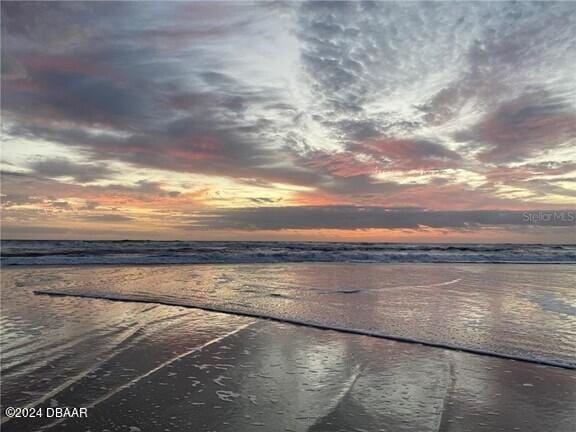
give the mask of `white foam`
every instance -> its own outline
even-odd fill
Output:
[[[397,244],[375,243],[324,243],[302,242],[156,242],[130,241],[126,242],[110,241],[9,241],[2,241],[2,265],[85,265],[108,264],[214,264],[315,262],[422,263],[576,263],[576,245],[471,244]]]
[[[217,390],[216,393],[219,399],[226,402],[232,402],[237,398],[241,396],[239,393],[231,392],[233,391]]]

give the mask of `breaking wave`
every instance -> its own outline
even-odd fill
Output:
[[[33,241],[7,240],[2,242],[2,265],[8,266],[21,265],[84,265],[107,264],[184,264],[271,263],[332,262],[401,263],[576,263],[576,245],[477,244],[415,244],[381,243],[329,243],[307,242],[208,242],[186,241]]]

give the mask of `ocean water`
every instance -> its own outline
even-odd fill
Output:
[[[237,263],[356,262],[371,263],[576,263],[576,245],[470,244],[410,244],[388,243],[330,243],[308,242],[227,242],[161,241],[27,241],[5,240],[2,244],[1,257],[3,266],[22,265],[131,264],[204,264]]]

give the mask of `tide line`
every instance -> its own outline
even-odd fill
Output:
[[[546,359],[534,359],[511,354],[485,350],[470,347],[460,346],[442,342],[435,342],[394,335],[385,334],[374,331],[306,321],[288,317],[282,317],[271,315],[264,315],[257,312],[231,309],[204,305],[192,304],[169,299],[152,299],[131,295],[119,295],[112,293],[101,293],[79,292],[60,290],[35,290],[34,293],[38,295],[61,296],[86,298],[112,301],[146,303],[190,308],[214,312],[267,320],[318,329],[334,331],[342,333],[359,335],[431,347],[463,352],[472,354],[516,361],[571,370],[576,370],[576,364]]]

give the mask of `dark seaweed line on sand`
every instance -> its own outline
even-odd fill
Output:
[[[323,330],[329,330],[338,332],[372,337],[406,343],[417,344],[425,346],[469,353],[479,355],[523,362],[571,370],[576,370],[576,364],[572,364],[540,359],[533,359],[502,353],[458,346],[445,343],[433,342],[398,336],[384,334],[367,330],[356,329],[310,322],[289,318],[264,315],[255,312],[243,311],[200,305],[196,305],[166,300],[153,300],[128,296],[117,296],[107,293],[106,295],[52,290],[35,290],[33,294],[40,295],[67,297],[76,297],[102,300],[153,304],[191,308],[214,312],[267,320]]]

